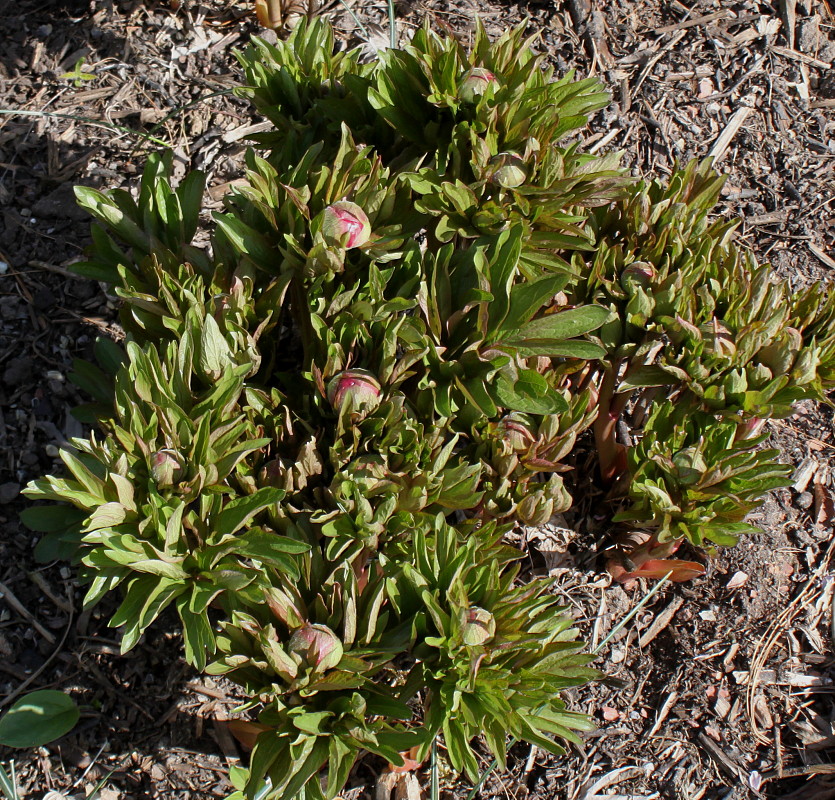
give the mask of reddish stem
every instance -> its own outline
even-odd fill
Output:
[[[611,483],[617,473],[620,451],[616,438],[616,424],[620,413],[613,405],[616,376],[618,364],[606,366],[598,397],[598,413],[593,426],[594,435],[599,456],[601,477],[605,483]]]

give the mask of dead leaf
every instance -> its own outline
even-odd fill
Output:
[[[755,697],[753,708],[756,721],[760,728],[765,729],[771,729],[774,725],[773,719],[769,709],[768,704],[764,696],[760,694]]]
[[[819,525],[830,524],[835,518],[835,504],[830,489],[816,478],[813,491],[814,499],[815,523]]]
[[[237,720],[230,720],[225,723],[229,731],[242,746],[250,750],[254,747],[257,738],[261,733],[271,729],[267,726],[246,720]]]
[[[413,772],[403,772],[397,773],[390,770],[384,770],[378,779],[375,792],[375,800],[423,800],[419,781]]]

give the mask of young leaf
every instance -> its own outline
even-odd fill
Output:
[[[16,748],[29,748],[41,746],[57,739],[69,732],[77,723],[80,713],[73,699],[63,692],[52,690],[40,690],[28,694],[17,700],[0,720],[0,745]]]

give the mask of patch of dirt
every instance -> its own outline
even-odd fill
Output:
[[[68,410],[82,400],[67,380],[74,358],[87,358],[96,335],[112,329],[115,305],[96,283],[75,278],[66,270],[88,243],[87,222],[73,202],[72,184],[132,190],[149,150],[168,143],[182,169],[203,168],[214,201],[239,173],[246,129],[254,121],[246,104],[230,94],[239,76],[232,52],[258,29],[244,0],[171,3],[19,0],[0,10],[0,428],[0,704],[31,688],[66,688],[85,707],[80,725],[60,742],[32,753],[0,753],[17,759],[23,796],[39,797],[50,788],[82,796],[104,778],[111,798],[212,798],[228,794],[228,765],[243,757],[222,722],[236,702],[233,688],[195,675],[183,664],[172,618],[163,618],[131,654],[119,656],[117,635],[104,625],[112,606],[81,614],[81,597],[67,565],[37,566],[31,556],[34,537],[18,523],[22,485],[58,467],[58,446],[83,431]],[[683,800],[739,800],[760,797],[824,800],[835,797],[832,619],[833,409],[807,402],[789,419],[771,423],[772,442],[796,469],[792,488],[774,494],[754,517],[764,532],[716,555],[703,579],[659,590],[601,650],[596,664],[609,679],[571,694],[571,704],[592,714],[600,727],[567,755],[556,759],[526,745],[513,746],[508,773],[488,775],[478,797],[582,800],[605,796]],[[405,36],[426,18],[467,40],[476,13],[492,35],[524,20],[558,70],[599,75],[612,90],[612,105],[596,115],[583,145],[603,151],[620,149],[637,174],[668,175],[675,163],[712,154],[727,179],[719,211],[742,220],[737,236],[795,286],[833,277],[835,229],[835,61],[835,19],[828,1],[615,0],[508,3],[433,0],[398,3],[399,32]],[[561,594],[594,648],[650,593],[613,586],[594,558],[556,559],[547,532],[529,542],[532,571],[554,573]],[[374,764],[359,767],[346,798],[373,797]],[[383,6],[359,2],[351,7],[372,31],[387,29]],[[346,41],[360,36],[350,15],[339,6],[328,11]],[[443,781],[444,795],[464,800],[472,788],[463,781]]]

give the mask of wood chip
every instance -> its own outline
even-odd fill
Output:
[[[808,245],[810,251],[823,263],[830,268],[835,269],[835,260],[824,251],[816,245],[810,242]]]
[[[736,571],[726,585],[726,589],[733,590],[739,588],[747,582],[749,575],[743,571]]]
[[[226,132],[220,138],[226,143],[231,143],[248,137],[254,134],[266,132],[274,128],[273,122],[267,121],[263,122],[241,126]]]
[[[13,610],[25,619],[37,630],[39,634],[51,644],[55,643],[56,637],[39,622],[35,617],[18,599],[4,583],[0,582],[0,598]]]
[[[760,694],[755,697],[754,704],[754,713],[760,727],[767,730],[774,727],[773,719],[769,709],[768,704],[764,695]]]
[[[832,64],[792,49],[780,46],[772,46],[771,50],[777,54],[798,62],[823,69],[830,69]]]
[[[745,218],[746,225],[753,226],[760,226],[776,224],[781,224],[785,222],[787,217],[787,210],[778,210],[762,214],[750,216]]]
[[[647,735],[647,738],[652,738],[658,731],[674,705],[678,697],[678,692],[674,691],[669,694],[664,703],[659,711],[653,726]]]
[[[808,458],[803,461],[794,474],[792,487],[795,492],[801,493],[805,491],[812,478],[816,473],[819,467],[819,463],[813,458]]]
[[[704,747],[720,769],[733,779],[739,779],[744,774],[744,770],[734,761],[730,757],[721,746],[715,742],[704,733],[699,733],[697,738],[699,743]]]
[[[737,15],[730,9],[724,9],[713,13],[657,28],[652,31],[655,34],[662,34],[707,24],[722,19],[733,18]]]
[[[740,649],[740,646],[738,642],[734,642],[728,650],[723,659],[723,666],[726,672],[732,671],[733,664],[733,660]]]
[[[656,617],[652,623],[639,640],[639,646],[643,648],[649,645],[670,622],[677,611],[685,600],[681,597],[677,597],[659,614]]]
[[[781,8],[781,13],[784,25],[784,29],[789,45],[790,50],[795,48],[796,6],[796,0],[781,0],[780,4]]]
[[[714,167],[723,158],[736,135],[753,109],[743,106],[736,110],[724,130],[717,139],[707,157],[714,159]]]
[[[719,718],[724,719],[726,718],[730,710],[731,706],[728,700],[724,696],[719,696],[714,705],[714,711]]]

